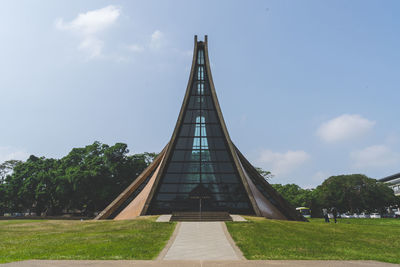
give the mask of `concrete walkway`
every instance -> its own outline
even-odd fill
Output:
[[[0,266],[11,267],[90,267],[142,267],[216,267],[279,267],[337,267],[391,267],[400,266],[400,265],[385,263],[374,261],[329,261],[311,260],[313,261],[301,260],[297,261],[293,260],[287,260],[283,261],[279,260],[253,261],[205,261],[199,260],[193,261],[149,261],[127,260],[58,260],[29,260],[27,261],[14,262],[2,265]]]
[[[172,216],[171,214],[164,214],[166,215],[161,215],[157,218],[156,222],[169,222]],[[241,215],[238,215],[230,214],[230,216],[234,222],[245,222],[248,220],[244,219]]]
[[[333,260],[329,261],[313,260],[275,260],[251,261],[245,260],[240,251],[235,245],[226,228],[225,223],[221,222],[180,222],[177,226],[170,240],[156,261],[126,260],[31,260],[1,264],[1,266],[14,267],[101,267],[111,266],[114,267],[128,267],[132,266],[155,267],[265,267],[270,266],[289,267],[293,266],[300,267],[317,267],[321,266],[334,267],[383,267],[400,266],[397,264],[392,264],[374,261],[341,261]],[[170,219],[165,217],[161,221],[166,221]]]
[[[170,218],[171,220],[172,215],[168,214],[170,215],[161,215],[157,218],[156,222],[170,222]]]
[[[168,260],[239,260],[244,258],[234,244],[229,235],[223,222],[182,222],[177,225],[176,231],[171,239],[172,244],[168,244],[165,250],[160,254],[159,259]]]

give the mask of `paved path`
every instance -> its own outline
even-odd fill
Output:
[[[85,267],[142,267],[215,267],[283,267],[352,267],[394,267],[399,265],[392,264],[373,261],[321,261],[317,260],[311,261],[295,261],[291,260],[283,261],[279,260],[269,261],[205,261],[199,260],[193,261],[144,261],[122,260],[95,261],[91,260],[60,260],[56,261],[52,260],[30,260],[26,261],[16,262],[0,265],[6,267]]]
[[[169,222],[172,216],[173,215],[168,214],[170,215],[161,215],[157,218],[156,222]]]
[[[164,214],[166,215],[161,215],[157,218],[156,222],[169,222],[172,216],[171,214]],[[238,215],[230,214],[230,218],[231,217],[233,221],[238,222],[245,222],[248,220],[244,219],[241,215]]]
[[[246,222],[247,220],[240,215],[238,215],[230,214],[231,217],[234,222]]]
[[[129,267],[133,266],[154,267],[263,267],[272,266],[287,267],[291,266],[302,267],[315,267],[319,266],[336,267],[385,267],[400,266],[397,264],[392,264],[373,261],[326,261],[314,260],[310,261],[302,260],[282,260],[248,261],[244,259],[240,251],[234,244],[223,222],[183,222],[178,224],[176,229],[167,246],[160,254],[159,259],[164,259],[153,261],[127,260],[32,260],[9,263],[0,266],[15,267],[102,267],[110,266],[115,267]]]
[[[243,258],[240,253],[231,240],[229,235],[226,230],[226,225],[222,222],[182,222],[178,224],[177,233],[171,238],[172,244],[167,245],[165,255],[161,252],[159,259],[168,260],[239,260]]]

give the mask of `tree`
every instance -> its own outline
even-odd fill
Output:
[[[0,212],[9,211],[15,212],[34,211],[38,214],[44,213],[48,215],[55,215],[60,214],[64,211],[81,211],[88,215],[92,215],[96,211],[102,210],[124,189],[153,161],[157,154],[147,152],[140,154],[128,155],[129,151],[126,144],[120,143],[111,146],[97,142],[80,148],[74,148],[64,157],[60,159],[53,159],[42,157],[30,156],[26,162],[9,161],[2,164],[0,191]]]
[[[64,196],[74,196],[69,199],[64,198],[66,208],[84,211],[87,215],[91,215],[96,211],[102,210],[130,184],[152,161],[156,155],[155,153],[147,153],[128,155],[129,151],[126,144],[122,143],[117,143],[111,147],[99,142],[96,142],[83,148],[75,148],[66,156],[60,160],[64,174],[63,179],[69,186],[66,187]]]
[[[382,183],[380,183],[373,179],[361,174],[353,174],[349,175],[343,175],[328,177],[321,185],[317,187],[317,196],[319,207],[331,207],[335,206],[339,212],[361,212],[365,211],[370,212],[383,210],[384,208],[395,204],[396,199],[392,190]]]
[[[0,216],[2,216],[7,209],[7,208],[6,199],[7,201],[6,194],[6,189],[5,184],[1,183],[0,184]]]
[[[279,193],[290,203],[295,207],[311,207],[313,200],[313,190],[306,189],[302,189],[302,188],[295,184],[288,184],[284,185],[278,184],[272,184],[272,187]]]
[[[274,175],[269,171],[266,171],[259,167],[255,167],[259,174],[267,181],[268,181],[273,178]]]
[[[6,186],[8,206],[11,210],[20,212],[28,210],[31,211],[33,210],[39,214],[44,211],[57,208],[59,205],[57,199],[59,199],[55,190],[57,186],[57,176],[55,172],[57,169],[57,160],[53,159],[47,159],[43,157],[39,158],[32,155],[28,159],[27,161],[16,165],[11,176],[6,177]]]
[[[8,160],[1,164],[0,165],[0,183],[3,183],[7,175],[11,174],[13,170],[18,164],[22,163],[22,161],[18,160]]]
[[[22,161],[16,160],[8,160],[1,164],[0,165],[0,215],[4,215],[4,212],[8,211],[8,197],[9,193],[8,192],[8,188],[6,180],[7,176],[11,175],[14,169],[18,164],[22,163]]]

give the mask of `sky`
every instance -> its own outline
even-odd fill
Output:
[[[200,41],[208,34],[211,68],[218,97],[231,138],[244,155],[255,165],[273,173],[272,183],[295,183],[305,188],[314,188],[331,175],[361,173],[373,178],[381,178],[400,171],[400,87],[400,1],[377,1],[360,0],[348,1],[186,1],[66,1],[37,1],[3,0],[0,9],[0,162],[11,159],[25,160],[31,155],[58,158],[65,156],[72,148],[85,146],[97,141],[111,145],[120,142],[127,143],[131,153],[160,152],[172,135],[188,81],[193,49],[193,36],[198,34]]]

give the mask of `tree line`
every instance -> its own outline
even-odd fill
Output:
[[[126,144],[120,143],[111,146],[97,142],[81,148],[73,148],[66,156],[59,159],[31,156],[25,161],[10,160],[0,164],[0,215],[11,212],[33,212],[39,215],[59,215],[65,213],[77,213],[87,216],[93,216],[94,212],[102,210],[136,178],[156,157],[156,153],[146,153],[130,155]],[[315,189],[304,189],[295,184],[271,184],[277,191],[295,207],[305,206],[311,208],[313,216],[320,216],[322,208],[336,207],[340,213],[349,212],[382,212],[385,207],[400,205],[400,197],[395,197],[392,189],[374,179],[360,174],[331,176]],[[261,175],[271,183],[273,176],[270,172],[257,168]]]
[[[320,185],[314,189],[304,189],[295,184],[285,184],[287,185],[275,184],[272,185],[279,193],[295,207],[307,207],[311,209],[313,217],[321,217],[322,208],[330,208],[335,207],[339,213],[351,213],[372,212],[387,213],[386,208],[395,206],[400,207],[400,197],[395,196],[393,190],[383,183],[379,182],[375,179],[370,178],[362,174],[353,174],[349,175],[344,175],[332,176],[328,178]]]
[[[0,215],[9,212],[33,212],[39,215],[59,215],[63,213],[79,213],[86,216],[92,216],[94,212],[102,210],[136,178],[152,161],[155,157],[156,153],[146,153],[130,155],[126,144],[120,143],[111,146],[97,142],[81,148],[73,148],[66,156],[59,159],[31,156],[24,162],[15,160],[7,161],[0,165]]]

